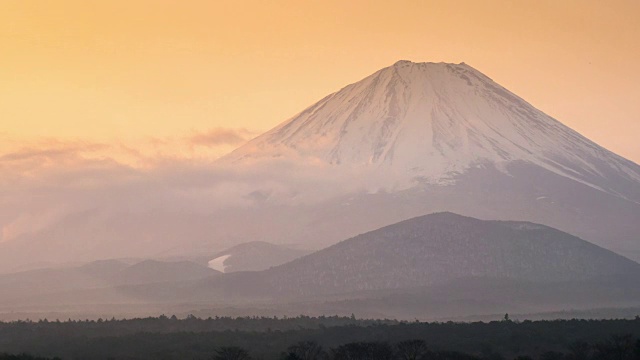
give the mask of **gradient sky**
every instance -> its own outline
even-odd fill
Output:
[[[0,2],[0,153],[19,148],[75,143],[120,144],[120,150],[140,151],[144,148],[163,148],[162,153],[194,154],[194,147],[211,147],[213,155],[228,150],[246,138],[273,127],[324,96],[399,60],[466,62],[552,116],[604,146],[636,162],[640,162],[640,26],[638,20],[640,1],[537,0],[533,1],[346,1],[342,0],[298,1],[40,0],[4,0]]]

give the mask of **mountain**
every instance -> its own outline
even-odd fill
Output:
[[[501,279],[521,282],[542,283],[577,282],[620,277],[640,277],[640,264],[563,232],[542,225],[526,222],[485,221],[449,213],[437,213],[408,220],[351,238],[325,249],[264,272],[264,280],[268,287],[280,294],[293,294],[301,296],[310,296],[381,290],[416,288],[440,285],[463,279]]]
[[[560,175],[634,202],[640,202],[640,166],[606,150],[538,110],[466,64],[422,63],[400,61],[323,99],[289,120],[231,153],[226,159],[236,161],[248,158],[291,156],[317,160],[340,167],[363,167],[393,173],[392,183],[398,182],[398,178],[415,182],[446,183],[470,168],[487,163],[505,166],[512,162],[521,161],[541,167]]]
[[[590,141],[534,107],[466,64],[400,62],[381,70],[322,99],[285,122],[211,164],[183,164],[172,169],[130,174],[123,183],[85,187],[85,180],[76,181],[83,190],[61,188],[23,189],[17,196],[8,188],[1,199],[0,273],[50,264],[54,266],[110,258],[196,259],[203,264],[216,258],[210,256],[239,244],[258,240],[276,245],[291,244],[304,249],[322,249],[347,238],[428,213],[448,211],[487,220],[525,220],[559,229],[634,260],[640,260],[640,167]],[[32,193],[41,194],[31,202],[21,201]]]
[[[118,261],[101,261],[74,268],[41,270],[0,276],[0,317],[14,318],[16,311],[30,317],[53,313],[57,317],[72,317],[116,315],[140,316],[149,314],[199,311],[210,314],[312,315],[337,314],[408,319],[433,319],[504,313],[535,313],[573,309],[640,307],[640,264],[566,233],[543,225],[527,222],[481,220],[450,213],[436,213],[407,220],[353,237],[327,248],[263,271],[240,271],[220,273],[195,263],[146,261],[131,265]]]
[[[115,285],[150,284],[156,283],[179,282],[202,279],[220,273],[217,271],[193,262],[185,261],[166,262],[153,260],[145,260],[121,270],[111,282]]]
[[[187,283],[217,276],[219,272],[202,265],[187,261],[173,262],[164,262],[152,260],[146,260],[130,265],[124,262],[116,260],[103,260],[93,262],[80,266],[65,268],[53,268],[34,270],[0,275],[0,310],[4,307],[12,308],[34,304],[52,306],[91,303],[106,304],[111,301],[115,303],[130,302],[133,298],[127,288],[144,285],[148,286],[172,288],[171,284]]]
[[[326,173],[343,174],[343,182],[333,186],[349,188],[347,180],[366,184],[366,193],[354,193],[311,210],[315,217],[308,222],[332,229],[323,235],[333,241],[401,220],[433,211],[450,211],[488,219],[523,219],[541,223],[576,234],[597,244],[639,260],[640,258],[640,166],[605,149],[542,112],[467,64],[423,63],[400,61],[326,97],[285,122],[222,158],[221,163],[239,165],[284,159],[301,164],[313,164]]]
[[[208,263],[210,268],[223,272],[250,271],[259,271],[280,265],[310,253],[310,251],[291,248],[260,241],[251,242],[240,244],[220,252],[213,256]]]
[[[102,260],[79,266],[67,268],[49,268],[18,272],[10,274],[0,274],[0,304],[9,300],[22,299],[34,297],[39,297],[49,293],[67,291],[80,288],[94,288],[108,286],[112,283],[112,279],[116,278],[120,272],[127,268],[128,265],[123,262],[116,260]]]
[[[344,314],[357,313],[380,317],[433,319],[508,312],[535,313],[573,309],[583,309],[632,307],[640,305],[640,264],[569,234],[540,224],[515,221],[486,221],[445,212],[410,219],[357,236],[285,264],[260,272],[236,272],[201,280],[190,293],[188,301],[207,299],[214,303],[232,303],[236,307],[271,309],[275,313],[291,309],[307,314],[337,313]]]

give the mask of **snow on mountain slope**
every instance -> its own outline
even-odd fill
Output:
[[[225,255],[217,257],[213,259],[208,262],[208,267],[215,270],[222,272],[225,272],[226,265],[225,267],[224,262],[232,255],[228,254],[230,255]]]
[[[253,140],[222,159],[235,163],[261,159],[284,158],[329,164],[334,167],[365,170],[370,177],[380,176],[381,186],[387,190],[407,187],[418,182],[433,184],[447,184],[455,181],[455,177],[471,168],[489,162],[506,172],[511,162],[524,161],[614,195],[640,204],[640,166],[608,151],[543,113],[466,64],[398,62],[326,97],[277,127]]]
[[[283,264],[310,253],[310,251],[288,247],[283,245],[277,245],[260,241],[254,241],[240,244],[220,252],[213,256],[213,259],[208,262],[208,266],[213,269],[226,273],[230,272],[245,271],[259,271]]]

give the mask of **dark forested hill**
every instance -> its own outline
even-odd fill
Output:
[[[289,263],[266,271],[263,275],[263,281],[280,294],[311,295],[322,295],[374,290],[416,288],[443,284],[460,279],[502,279],[536,283],[581,282],[597,280],[640,277],[640,265],[630,260],[571,235],[542,225],[520,222],[485,221],[449,213],[437,213],[408,220],[358,236]]]

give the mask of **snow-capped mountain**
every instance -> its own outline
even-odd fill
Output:
[[[262,241],[277,245],[292,244],[308,249],[321,249],[348,238],[407,219],[435,212],[448,211],[487,220],[531,221],[553,227],[630,258],[640,261],[640,166],[601,147],[543,113],[466,64],[399,62],[324,98],[282,124],[237,149],[212,165],[182,166],[174,170],[146,172],[94,188],[95,178],[77,179],[79,191],[59,187],[19,186],[20,192],[6,188],[0,199],[0,274],[44,263],[61,264],[123,257],[200,259],[242,243]],[[205,258],[217,268],[233,271],[233,264],[255,266],[262,251],[241,256]],[[46,205],[24,201],[36,193]]]
[[[333,182],[324,188],[349,187],[351,182],[365,184],[365,192],[348,191],[338,200],[326,198],[325,202],[304,210],[297,209],[287,216],[300,230],[276,233],[273,239],[294,242],[302,239],[324,245],[394,222],[436,211],[450,211],[490,220],[523,220],[541,223],[570,233],[634,259],[640,259],[640,166],[605,149],[542,112],[466,64],[418,63],[400,61],[324,98],[283,123],[222,158],[221,164],[246,165],[283,161],[318,169],[314,176],[321,178],[330,172]]]
[[[326,97],[280,125],[225,157],[224,161],[241,162],[250,159],[287,158],[331,164],[336,172],[343,168],[367,170],[366,176],[380,177],[386,190],[404,188],[415,183],[446,184],[455,181],[456,177],[473,167],[491,164],[508,173],[508,164],[519,161],[534,165],[608,193],[640,204],[640,166],[601,147],[550,117],[466,64],[398,62]]]

